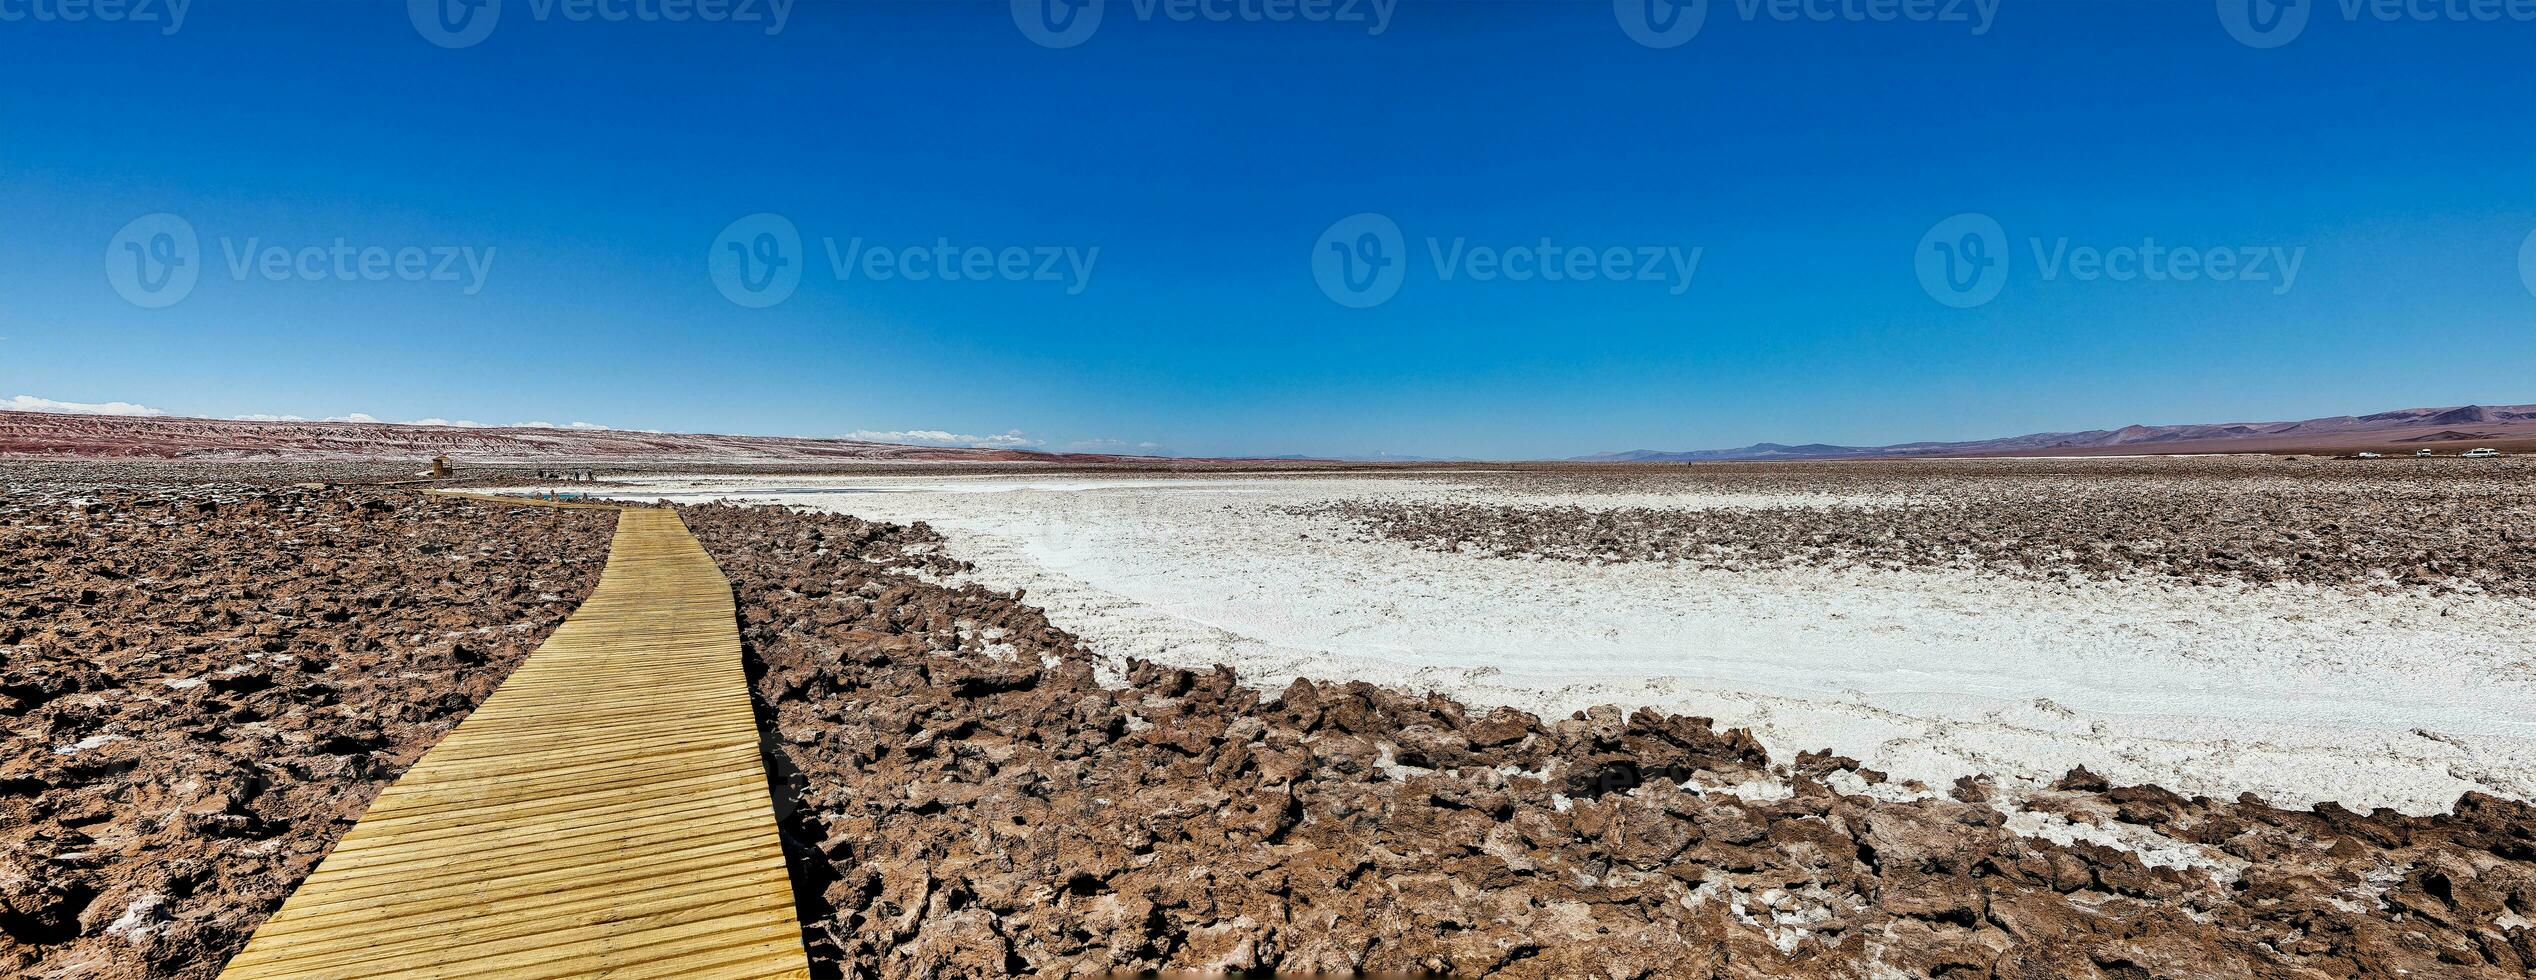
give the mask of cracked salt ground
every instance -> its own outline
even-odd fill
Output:
[[[0,719],[12,737],[0,738],[0,975],[92,980],[212,976],[389,780],[486,694],[570,605],[529,602],[531,595],[579,595],[595,580],[611,523],[604,516],[555,512],[517,518],[471,504],[350,492],[159,485],[92,494],[93,509],[0,521],[9,599],[0,603]],[[417,538],[449,543],[451,555],[491,555],[473,539],[502,541],[501,556],[419,566],[400,559]],[[284,538],[318,543],[279,552],[269,544]]]
[[[2205,871],[2222,884],[2236,881],[2247,862],[2134,825],[2109,820],[2098,823],[2079,823],[2062,814],[2015,808],[2006,812],[2005,828],[2014,833],[2067,846],[2082,841],[2135,855],[2147,866]]]
[[[1780,888],[1765,888],[1758,893],[1712,876],[1681,900],[1685,908],[1695,910],[1722,897],[1735,921],[1759,930],[1781,954],[1794,954],[1815,927],[1832,921],[1836,915],[1865,911],[1869,904],[1855,896],[1839,897],[1816,886],[1807,886],[1796,894]],[[1843,908],[1836,913],[1834,903],[1839,902]]]
[[[97,749],[115,742],[124,740],[125,736],[114,734],[98,734],[83,738],[73,743],[55,746],[53,750],[55,755],[68,756],[91,750]]]
[[[1415,970],[1543,975],[1863,977],[2348,976],[2524,977],[2536,960],[2531,809],[2477,795],[2435,818],[2187,798],[2073,772],[2048,789],[1957,783],[1940,793],[1822,754],[1770,760],[1748,736],[1657,712],[1601,709],[1551,721],[1404,690],[1322,680],[1263,693],[1232,672],[1122,663],[1114,685],[1095,684],[1089,649],[1020,597],[938,584],[958,567],[928,532],[830,516],[702,508],[686,515],[733,581],[786,788],[785,827],[812,953],[825,970],[877,977],[1104,974],[1148,969]],[[0,973],[205,977],[376,787],[461,714],[517,652],[448,640],[468,628],[548,616],[538,594],[584,587],[596,565],[555,561],[604,541],[561,511],[543,533],[505,528],[544,569],[425,570],[374,613],[300,631],[300,664],[254,652],[256,640],[186,651],[126,627],[109,671],[41,629],[4,659],[0,706],[39,730],[0,765],[0,786],[54,785],[31,799],[0,794]],[[315,509],[283,498],[272,509],[334,524],[325,564],[260,551],[266,519],[179,522],[180,534],[125,536],[115,555],[222,580],[168,586],[155,604],[102,587],[110,606],[72,608],[79,617],[249,615],[279,577],[344,603],[411,573],[383,531],[481,525],[455,503],[345,512],[359,497]],[[2092,828],[2149,830],[2245,861],[2234,885],[2075,836],[2065,845],[2004,827],[2006,802]],[[94,551],[34,542],[21,581],[73,581],[98,565]],[[69,758],[49,749],[109,730],[134,736]],[[2422,732],[2472,743],[2478,736],[2423,718]],[[161,689],[167,676],[203,676],[203,689]],[[181,748],[178,767],[126,768]],[[1715,874],[1700,912],[1681,901]],[[384,730],[362,719],[411,708]],[[217,739],[162,737],[204,725]]]
[[[1100,674],[1111,683],[1128,656],[1195,668],[1225,662],[1265,688],[1302,676],[1360,678],[1557,716],[1597,703],[1654,706],[1748,728],[1775,754],[1827,747],[1902,778],[1939,786],[1973,773],[2034,787],[2082,764],[2115,779],[2228,798],[2245,791],[2294,806],[2325,801],[2422,813],[2442,811],[2466,790],[2536,797],[2536,683],[2536,601],[2489,596],[2356,593],[2323,585],[2029,580],[1963,569],[1694,568],[1658,563],[1599,565],[1450,554],[1365,538],[1340,521],[1291,512],[1333,501],[1542,500],[1493,484],[1436,473],[1412,479],[1182,479],[856,478],[847,493],[787,492],[779,501],[897,522],[929,521],[981,584],[1020,591],[1095,650]],[[627,497],[744,498],[765,480],[680,478],[637,482]],[[1770,493],[1680,493],[1676,507],[1747,506]],[[1779,494],[1802,505],[1825,494]],[[1647,493],[1613,498],[1646,506]]]
[[[1986,803],[2000,813],[2003,828],[2017,835],[2067,846],[2081,841],[2136,856],[2147,866],[2204,871],[2223,884],[2237,880],[2246,862],[2210,848],[2175,839],[2150,828],[2120,821],[2109,810],[2075,809],[2086,821],[2082,823],[2059,811],[2028,809],[2021,800],[1992,798]],[[1793,798],[1798,791],[1783,772],[1742,772],[1731,776],[1702,772],[1680,784],[1684,790],[1697,793],[1722,793],[1755,803]],[[1834,792],[1900,805],[1939,798],[1941,794],[1921,786],[1870,780],[1855,770],[1836,770],[1820,776],[1819,781]]]

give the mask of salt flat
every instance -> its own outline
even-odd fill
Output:
[[[1891,504],[1891,495],[1674,492],[1588,499],[1446,472],[1407,477],[933,476],[662,477],[635,481],[624,497],[780,503],[937,527],[983,585],[1019,590],[1115,665],[1132,656],[1185,666],[1232,664],[1251,683],[1273,688],[1296,676],[1373,680],[1556,715],[1597,703],[1652,706],[1751,728],[1778,759],[1823,747],[1932,786],[1975,773],[2044,782],[2082,764],[2119,782],[2154,782],[2186,793],[2435,812],[2469,789],[2524,799],[2536,792],[2536,600],[2496,595],[2371,592],[2306,583],[2189,584],[2174,580],[2054,581],[1959,568],[1700,568],[1677,562],[1577,563],[1420,549],[1368,537],[1342,520],[1287,509],[1344,500],[1695,508]]]

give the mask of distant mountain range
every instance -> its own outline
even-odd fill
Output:
[[[1821,444],[1791,445],[1760,443],[1740,448],[1690,451],[1640,450],[1575,457],[1580,462],[1692,462],[1917,457],[2085,456],[2221,453],[2340,453],[2366,450],[2411,452],[2457,442],[2521,452],[2536,447],[2536,405],[2470,406],[2404,409],[2359,416],[2337,416],[2286,422],[2139,425],[2075,432],[2052,432],[1961,442],[1918,442],[1868,447]]]
[[[1378,452],[1373,454],[1343,455],[1321,455],[1289,454],[1249,458],[1263,461],[1294,462],[1362,462],[1385,463],[1458,462],[1472,462],[1468,457],[1435,457]]]
[[[858,440],[649,432],[596,428],[438,426],[368,422],[257,421],[0,411],[0,457],[243,459],[425,459],[438,454],[477,463],[529,463],[567,460],[678,463],[812,463],[826,461],[1015,461],[1080,462],[1154,460],[1150,457],[1047,453],[1015,449],[918,446]],[[2492,406],[2470,405],[2280,422],[2147,426],[2027,435],[1961,442],[1918,442],[1874,447],[1761,443],[1743,448],[1681,452],[1645,450],[1575,457],[1590,462],[1677,462],[1935,457],[2086,456],[2209,453],[2347,453],[2365,450],[2409,455],[2425,447],[2450,453],[2484,445],[2508,452],[2536,452],[2536,405]],[[1408,463],[1426,460],[1415,456],[1380,454],[1348,461]],[[1280,457],[1300,461],[1330,458]]]
[[[1137,457],[1045,453],[1011,449],[918,446],[857,440],[648,432],[599,428],[451,426],[361,422],[256,421],[166,417],[140,417],[0,411],[0,456],[23,457],[221,459],[426,459],[443,453],[457,460],[481,463],[535,463],[545,461],[633,461],[679,463],[786,463],[836,461],[1094,461]]]

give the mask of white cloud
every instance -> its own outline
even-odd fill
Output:
[[[158,409],[127,402],[81,403],[60,401],[21,394],[0,402],[0,410],[49,413],[143,417],[148,416],[163,416],[168,413]]]
[[[168,412],[152,407],[126,402],[83,403],[67,402],[27,395],[17,395],[0,401],[0,411],[10,411],[138,417],[167,416]],[[449,427],[454,428],[491,428],[496,426],[474,420],[431,417],[401,422],[391,422],[362,411],[316,419],[321,422]],[[566,429],[589,431],[623,431],[659,434],[657,429],[623,430],[613,426],[578,420],[564,426],[542,420],[513,423],[516,428]],[[293,414],[249,413],[225,417],[230,421],[279,423],[310,422],[311,418]],[[1009,436],[990,437],[942,436],[961,439],[1002,440],[1020,436],[1017,431]]]
[[[630,431],[657,432],[659,430],[619,430],[614,427],[585,421],[576,421],[564,426],[540,420],[512,423],[506,426],[472,420],[430,417],[406,421],[388,421],[361,411],[329,417],[319,420],[324,422],[467,428],[493,428],[497,427],[543,429],[568,429],[590,431]],[[304,417],[292,415],[251,414],[230,417],[239,421],[294,422],[310,421]]]
[[[1075,452],[1121,454],[1151,454],[1163,448],[1159,443],[1149,441],[1133,442],[1109,438],[1095,438],[1068,443],[1064,448]]]
[[[316,421],[335,423],[352,423],[477,428],[489,427],[484,423],[468,420],[453,420],[435,417],[415,420],[408,422],[390,422],[361,411],[342,415],[325,417]],[[227,417],[233,421],[266,422],[306,422],[312,421],[303,415],[254,413]]]
[[[960,434],[942,430],[875,431],[865,430],[850,433],[845,438],[862,441],[923,445],[956,446],[975,448],[1017,448],[1041,446],[1043,441],[1027,437],[1021,430],[1015,429],[999,435],[978,435]]]

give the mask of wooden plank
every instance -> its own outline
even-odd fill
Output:
[[[608,563],[594,594],[476,710],[388,789],[222,972],[224,980],[300,978],[807,978],[808,971],[762,764],[728,581],[671,509],[621,509]],[[515,498],[479,498],[507,504],[558,506]]]

